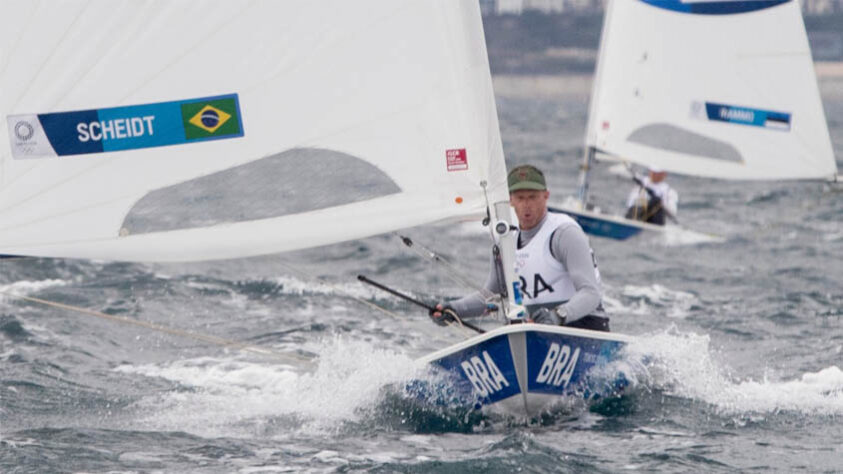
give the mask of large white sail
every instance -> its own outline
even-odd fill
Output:
[[[670,0],[612,0],[606,14],[586,140],[588,146],[621,159],[684,174],[729,179],[765,180],[770,179],[833,179],[837,172],[804,25],[797,0],[712,1]]]
[[[116,0],[2,2],[0,9],[0,111],[9,133],[0,133],[0,254],[143,261],[182,261],[241,257],[317,246],[441,220],[480,214],[487,206],[481,182],[487,182],[489,203],[507,201],[506,174],[479,9],[476,1],[428,0],[243,1],[207,0],[189,2]]]

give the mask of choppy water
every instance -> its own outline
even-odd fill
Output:
[[[447,279],[447,272],[402,246],[396,236],[383,236],[288,255],[190,265],[145,265],[48,260],[0,260],[0,430],[0,471],[5,472],[409,472],[616,472],[620,471],[731,472],[739,470],[833,472],[843,471],[843,243],[843,197],[812,183],[739,183],[671,177],[681,194],[681,219],[687,226],[725,236],[724,243],[669,242],[647,237],[623,243],[592,238],[601,266],[614,331],[641,336],[633,349],[649,354],[652,362],[635,380],[629,396],[598,405],[570,404],[529,423],[504,417],[421,407],[402,395],[401,382],[421,375],[413,359],[466,337],[463,333],[433,326],[419,310],[356,282],[358,272],[408,291],[427,302],[469,291]],[[587,105],[587,88],[580,84],[548,96],[531,89],[500,95],[498,104],[509,165],[532,162],[546,169],[557,198],[574,191]],[[458,263],[464,274],[482,281],[487,271],[487,237],[477,224],[411,229],[406,233]],[[12,298],[5,293],[28,295],[174,328],[245,342],[267,349],[316,357],[313,365],[210,344]],[[822,88],[836,154],[843,157],[843,83],[826,80]],[[630,184],[602,168],[592,187],[602,207],[617,209]],[[395,314],[389,315],[357,302],[356,298],[377,303]]]

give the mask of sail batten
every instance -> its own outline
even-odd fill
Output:
[[[834,179],[837,171],[806,34],[797,1],[746,2],[726,1],[706,5],[674,1],[625,0],[610,2],[606,16],[585,144],[627,161],[677,173],[723,179],[758,180]]]
[[[141,261],[201,260],[255,255],[328,244],[422,224],[483,214],[487,202],[480,183],[487,182],[490,203],[507,200],[506,173],[478,5],[474,2],[365,0],[356,2],[256,1],[246,3],[212,0],[202,3],[68,0],[59,4],[34,1],[4,5],[0,21],[0,59],[0,115],[7,126],[0,136],[0,254]]]

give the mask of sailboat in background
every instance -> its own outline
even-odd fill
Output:
[[[314,247],[441,221],[490,218],[508,290],[500,299],[505,319],[519,322],[524,313],[518,303],[505,164],[478,2],[369,0],[352,2],[273,1],[138,2],[130,0],[72,0],[64,2],[18,2],[5,5],[0,27],[0,111],[9,132],[0,136],[0,250],[5,255],[147,262],[194,261],[238,258]],[[549,398],[583,392],[591,367],[611,361],[629,338],[625,336],[520,323],[499,328],[422,359],[450,375],[455,390],[473,406],[509,401],[519,413],[534,413]]]
[[[627,0],[609,2],[606,11],[590,107],[578,197],[554,208],[574,216],[588,233],[623,240],[644,230],[663,232],[667,228],[595,212],[589,202],[589,172],[595,159],[631,163],[691,176],[736,180],[837,180],[837,171],[799,2],[790,0],[737,1]]]

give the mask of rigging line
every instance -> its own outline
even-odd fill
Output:
[[[457,283],[465,286],[479,292],[487,299],[496,296],[486,289],[477,285],[461,274],[457,268],[440,254],[408,237],[402,235],[397,232],[392,233],[401,239],[403,243],[417,254],[422,257],[444,266],[450,271],[446,275]]]
[[[287,262],[280,260],[280,265],[293,273],[297,274],[301,277],[307,278],[318,281],[323,284],[341,293],[355,301],[377,310],[397,320],[405,319],[397,314],[378,305],[354,295],[340,287],[325,280],[324,278],[315,276],[293,266]]]
[[[456,321],[448,323],[448,326],[455,328],[466,338],[464,339],[469,339],[477,335],[477,333],[469,330],[462,322],[461,320],[456,320]]]
[[[286,360],[298,362],[312,362],[311,358],[288,352],[280,352],[229,339],[188,331],[176,329],[157,324],[104,313],[80,307],[43,299],[29,296],[16,294],[4,291],[0,291],[2,295],[48,306],[80,313],[125,324],[141,327],[155,331],[182,337],[229,348],[238,349],[262,355],[275,357]]]

